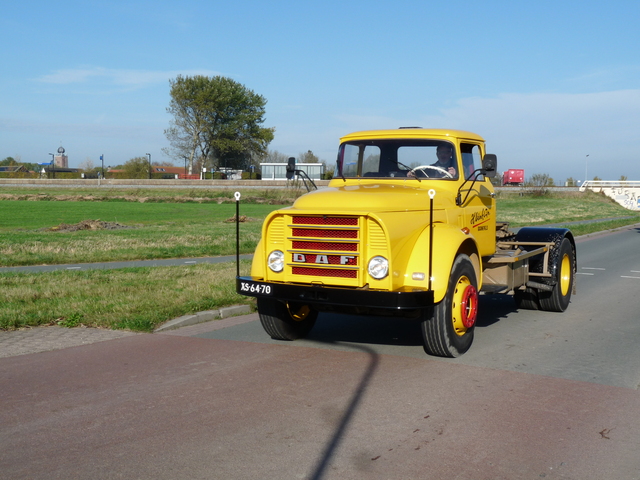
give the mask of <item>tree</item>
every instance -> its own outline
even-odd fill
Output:
[[[533,174],[528,183],[530,186],[537,187],[550,187],[555,185],[553,179],[547,174]]]
[[[577,186],[577,182],[573,177],[569,177],[565,182],[565,185],[569,187],[573,187]]]
[[[282,153],[276,150],[268,150],[263,158],[263,163],[287,163],[290,156]]]
[[[619,181],[623,182],[628,180],[628,177],[624,175],[621,175]]]
[[[141,156],[143,157],[136,157],[129,160],[122,167],[128,179],[129,178],[137,178],[141,179],[144,178],[149,178],[149,163],[147,157]]]
[[[92,171],[96,168],[94,165],[93,160],[89,157],[87,157],[85,161],[80,164],[79,167],[82,171],[87,172]]]
[[[29,163],[21,162],[20,156],[17,156],[16,158],[9,156],[0,161],[0,166],[22,166],[29,171],[33,171],[37,172],[40,170],[39,166],[35,163]]]
[[[547,188],[555,185],[553,179],[547,174],[534,174],[525,184],[526,186],[532,188],[533,195],[540,196],[544,195],[548,192]]]
[[[496,175],[492,178],[490,178],[490,181],[493,186],[502,186],[503,176],[503,174],[499,172],[496,172]]]
[[[319,158],[315,155],[313,153],[310,149],[306,153],[302,153],[298,155],[298,162],[301,163],[320,163]]]
[[[175,80],[171,80],[171,100],[167,112],[174,116],[165,134],[171,145],[166,151],[169,155],[189,162],[189,171],[193,171],[194,164],[203,165],[208,161],[214,164],[235,168],[242,166],[252,154],[265,155],[268,144],[273,140],[274,128],[265,128],[261,126],[264,121],[266,99],[232,79],[220,76],[212,77],[201,76],[183,77],[179,75]]]

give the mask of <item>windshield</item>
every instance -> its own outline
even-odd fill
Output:
[[[458,179],[458,165],[456,159],[455,149],[451,143],[445,141],[425,140],[421,141],[409,140],[368,140],[360,142],[345,143],[340,146],[337,169],[338,175],[347,178],[358,178],[362,177],[377,178],[403,177],[413,178]]]

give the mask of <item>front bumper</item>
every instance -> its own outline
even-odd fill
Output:
[[[263,282],[249,277],[236,277],[236,291],[241,295],[274,299],[317,305],[382,308],[396,310],[411,310],[433,306],[434,298],[433,291],[404,291],[392,292],[321,286]]]

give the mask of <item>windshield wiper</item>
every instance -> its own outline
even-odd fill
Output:
[[[411,171],[412,169],[408,166],[404,164],[401,162],[397,161],[397,164],[407,169],[407,173]],[[414,178],[421,182],[420,177],[419,179],[418,175],[414,174]],[[411,177],[406,177],[409,178]]]

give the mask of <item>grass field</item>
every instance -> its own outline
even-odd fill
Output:
[[[122,191],[110,190],[107,195],[99,198],[84,191],[23,192],[16,189],[3,189],[0,202],[0,266],[96,262],[141,259],[227,255],[235,252],[235,224],[228,221],[236,214],[231,192]],[[35,274],[0,274],[0,330],[50,324],[69,326],[81,325],[149,331],[167,320],[193,312],[253,301],[234,292],[235,264],[215,265],[185,266],[73,272],[65,271]],[[534,197],[500,194],[497,198],[498,220],[510,222],[512,226],[560,224],[584,220],[623,217],[631,218],[584,225],[569,225],[575,236],[640,222],[640,214],[626,210],[606,197],[591,193]],[[261,225],[268,212],[278,208],[277,201],[291,203],[298,193],[286,190],[282,192],[248,192],[242,195],[241,214],[249,218],[241,224],[241,252],[252,253],[259,238]],[[67,231],[53,228],[96,219],[129,227],[110,230]],[[243,274],[249,271],[249,262],[242,262]]]
[[[150,203],[128,202],[60,201],[33,201],[20,200],[0,202],[0,265],[8,266],[67,263],[83,263],[124,260],[212,256],[235,253],[235,223],[229,221],[235,216],[235,204],[199,203]],[[248,217],[241,225],[241,253],[252,253],[259,238],[262,221],[268,213],[279,206],[260,204],[242,204],[241,215]],[[123,227],[111,230],[82,230],[78,231],[50,230],[63,224],[73,225],[85,220],[98,220],[115,223]]]

